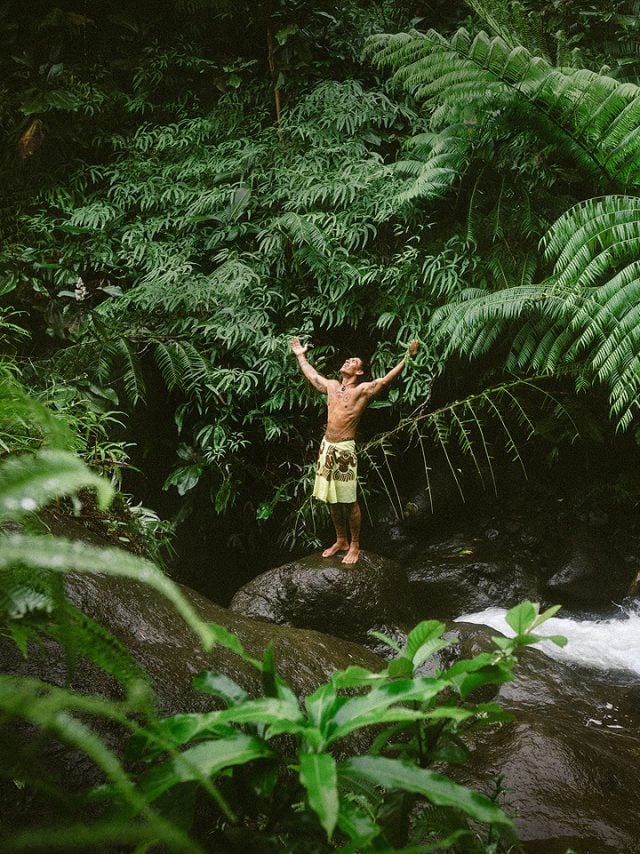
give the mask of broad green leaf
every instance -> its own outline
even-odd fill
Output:
[[[355,803],[343,798],[340,803],[338,819],[338,826],[341,831],[352,840],[353,845],[340,849],[341,852],[356,852],[362,850],[367,850],[366,846],[382,833],[382,829],[367,812]]]
[[[479,687],[484,685],[493,684],[499,685],[514,679],[510,668],[498,665],[495,666],[487,666],[477,670],[466,672],[452,678],[451,682],[456,688],[463,699]]]
[[[436,620],[427,620],[420,623],[407,635],[406,654],[412,661],[416,654],[425,643],[432,640],[440,637],[446,628],[445,624]]]
[[[137,733],[131,738],[128,748],[128,755],[132,758],[140,757],[144,753],[148,759],[156,756],[170,749],[176,748],[192,741],[207,737],[216,739],[229,736],[233,737],[235,731],[229,725],[219,722],[219,712],[209,712],[207,713],[187,713],[179,714],[163,719],[152,726]]]
[[[271,751],[266,743],[255,737],[236,732],[233,737],[229,736],[223,739],[206,741],[191,748],[166,762],[155,767],[139,780],[138,790],[149,801],[153,801],[168,789],[179,783],[213,777],[224,769],[249,762],[253,760],[271,755]]]
[[[283,722],[290,723],[294,728],[306,721],[297,703],[272,697],[246,701],[238,706],[232,707],[218,713],[220,722],[281,724]]]
[[[558,604],[550,607],[538,616],[532,625],[531,630],[535,629],[539,626],[544,622],[551,618],[561,609],[561,605]]]
[[[427,718],[429,713],[418,709],[411,709],[400,705],[381,710],[377,709],[357,717],[335,729],[329,729],[327,737],[327,743],[333,743],[355,730],[370,726],[376,726],[389,723],[402,722],[410,722]]]
[[[495,665],[497,658],[497,653],[480,653],[472,659],[461,659],[454,664],[443,674],[443,678],[453,678],[471,672],[479,670],[485,667]]]
[[[330,754],[301,753],[300,758],[300,780],[306,790],[309,805],[317,815],[329,839],[331,839],[338,818],[339,800],[337,785],[337,779],[336,762]]]
[[[45,505],[55,498],[73,494],[83,488],[95,488],[99,505],[103,510],[110,501],[115,491],[109,482],[90,471],[85,464],[71,453],[58,450],[43,450],[33,455],[16,457],[5,462],[0,468],[0,518],[18,518],[25,513],[36,510]]]
[[[322,728],[326,722],[335,712],[339,707],[345,703],[347,698],[338,696],[335,687],[331,681],[321,686],[314,692],[305,698],[305,707],[311,721],[317,726]]]
[[[425,714],[425,718],[429,720],[449,719],[457,721],[463,721],[475,716],[475,710],[455,706],[438,706]]]
[[[318,751],[324,748],[326,741],[320,729],[309,724],[307,720],[303,718],[296,721],[292,721],[284,717],[282,720],[273,722],[268,725],[265,731],[264,736],[265,740],[270,740],[278,735],[284,734],[302,737],[309,748],[314,751]]]
[[[205,671],[196,675],[192,681],[194,688],[201,691],[223,699],[227,705],[234,706],[246,700],[249,696],[245,690],[229,677],[223,674],[210,671]]]
[[[396,658],[390,662],[387,668],[387,671],[390,677],[410,678],[413,674],[414,668],[413,663],[410,659],[403,655]]]
[[[20,535],[13,535],[0,538],[0,571],[19,565],[62,573],[69,571],[88,573],[100,573],[127,578],[147,584],[169,599],[188,625],[200,639],[205,649],[211,648],[213,641],[211,630],[198,616],[182,594],[176,584],[166,576],[150,561],[115,548],[97,548],[81,542],[71,542],[59,537]]]
[[[435,805],[457,808],[463,811],[472,818],[485,823],[512,826],[512,821],[501,809],[486,796],[455,783],[442,774],[397,760],[381,757],[359,756],[348,760],[339,766],[339,772],[354,773],[386,789],[396,789],[421,794]]]
[[[395,719],[386,715],[388,708],[397,704],[413,701],[426,703],[448,686],[448,682],[427,677],[422,678],[395,680],[373,688],[365,695],[351,698],[335,713],[333,720],[335,727],[331,733],[331,739],[334,740],[362,726],[366,726],[377,722],[385,722]],[[402,719],[403,713],[410,711],[404,708],[397,719]]]
[[[413,664],[415,668],[419,667],[423,662],[427,660],[437,652],[452,645],[453,641],[438,637],[425,641],[413,655]]]
[[[386,681],[387,677],[384,671],[377,673],[368,670],[358,665],[352,665],[344,670],[336,672],[331,678],[331,684],[337,689],[362,687]]]
[[[568,641],[567,637],[560,635],[554,635],[550,636],[544,636],[544,639],[552,642],[560,647],[564,647],[567,645]]]
[[[538,614],[538,605],[526,600],[508,611],[505,617],[507,623],[517,635],[524,635],[530,629]]]

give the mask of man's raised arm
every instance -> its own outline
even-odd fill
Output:
[[[328,381],[318,373],[312,365],[307,361],[306,354],[310,345],[302,345],[299,338],[295,337],[290,340],[290,346],[292,351],[296,357],[300,368],[306,379],[320,392],[326,394],[328,389]]]
[[[391,385],[391,384],[402,371],[406,364],[406,355],[384,377],[363,384],[365,393],[370,397],[375,397]],[[411,358],[417,353],[419,346],[419,341],[415,339],[409,342],[408,354]]]

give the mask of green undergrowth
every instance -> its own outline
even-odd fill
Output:
[[[493,649],[426,676],[419,675],[422,665],[453,642],[442,637],[446,626],[435,619],[421,622],[410,632],[403,647],[382,636],[396,655],[379,673],[356,665],[336,672],[310,695],[300,698],[279,674],[271,646],[258,659],[247,653],[236,636],[220,625],[201,621],[174,583],[148,560],[115,548],[101,548],[43,533],[5,533],[0,539],[0,617],[2,634],[12,639],[25,656],[43,636],[62,644],[71,667],[84,656],[115,677],[120,686],[118,699],[81,693],[37,679],[6,674],[0,677],[0,739],[12,748],[0,774],[23,790],[55,789],[58,801],[66,798],[64,770],[43,771],[37,755],[52,738],[87,756],[103,781],[73,795],[73,817],[61,826],[5,828],[1,851],[100,850],[246,851],[251,845],[265,852],[473,851],[494,852],[518,849],[513,822],[498,803],[499,785],[490,796],[454,783],[447,769],[471,758],[466,736],[479,727],[503,726],[510,718],[495,702],[474,703],[474,691],[512,679],[518,649],[542,639],[534,632],[558,607],[540,614],[537,606],[527,601],[509,611],[506,619],[516,637],[495,637]],[[142,581],[168,597],[206,650],[217,644],[229,649],[260,674],[263,692],[253,697],[223,672],[206,671],[194,677],[194,688],[211,696],[211,711],[158,716],[152,683],[128,650],[113,635],[71,605],[64,592],[64,574],[68,572],[113,575]],[[0,467],[0,522],[16,525],[57,498],[95,489],[97,506],[106,508],[114,488],[65,450],[41,450],[36,454],[13,457]],[[127,736],[123,754],[104,733],[114,727]],[[35,742],[19,735],[25,722],[39,733]]]

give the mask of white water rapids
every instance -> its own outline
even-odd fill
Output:
[[[634,611],[621,611],[620,617],[600,620],[576,620],[569,618],[555,617],[542,624],[534,633],[541,635],[564,635],[569,641],[563,649],[548,641],[537,643],[534,648],[539,649],[552,658],[602,670],[623,670],[640,674],[640,614]],[[515,635],[504,619],[507,610],[500,608],[489,608],[484,611],[459,617],[455,622],[466,622],[485,625],[507,636]]]

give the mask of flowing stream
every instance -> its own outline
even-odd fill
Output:
[[[609,672],[617,671],[615,681],[624,682],[640,673],[640,614],[636,609],[621,609],[619,617],[604,619],[574,619],[566,617],[555,617],[545,622],[536,632],[542,635],[564,635],[568,640],[566,647],[560,647],[549,641],[539,643],[535,647],[558,661],[571,662],[587,667]],[[485,625],[507,636],[514,636],[513,632],[505,621],[506,609],[493,607],[483,611],[459,617],[457,621]]]

